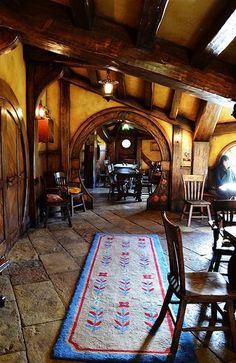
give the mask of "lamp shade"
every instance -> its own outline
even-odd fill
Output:
[[[49,143],[49,142],[52,143],[54,142],[53,129],[53,120],[50,118],[44,117],[38,119],[38,142]]]

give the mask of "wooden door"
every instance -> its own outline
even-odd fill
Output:
[[[0,241],[4,246],[8,250],[16,238],[20,233],[22,229],[22,224],[25,217],[26,195],[26,184],[27,180],[26,175],[26,160],[25,149],[18,114],[11,104],[6,100],[1,100],[0,109],[0,162],[0,222],[1,226]],[[2,248],[0,248],[0,256],[2,253]]]

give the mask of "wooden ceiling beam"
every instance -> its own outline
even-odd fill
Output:
[[[213,134],[217,124],[222,107],[218,105],[213,104],[206,102],[203,101],[201,106],[200,109],[196,122],[195,130],[193,138],[194,141],[209,141],[211,138]]]
[[[214,136],[229,134],[235,134],[236,126],[236,122],[230,122],[226,123],[218,123],[214,131]]]
[[[124,73],[118,72],[116,72],[116,77],[118,82],[119,82],[116,87],[117,91],[118,98],[125,99],[127,96],[125,80],[125,76]]]
[[[74,25],[86,30],[91,30],[92,28],[94,16],[94,1],[92,0],[70,0],[70,4]]]
[[[153,116],[168,123],[175,125],[179,125],[183,129],[191,132],[194,130],[195,122],[191,121],[184,118],[179,118],[175,120],[170,119],[165,113],[156,107],[153,107],[152,111],[143,109],[145,108],[133,98],[120,99],[115,96],[114,95],[113,100],[118,102],[126,106],[131,107],[139,111],[145,112],[148,115]],[[89,91],[97,94],[103,97],[102,89],[92,87],[88,82],[87,77],[82,76],[69,71],[64,73],[63,79],[76,86],[80,87]]]
[[[144,107],[149,110],[152,110],[153,106],[154,90],[154,84],[153,82],[145,81],[144,86]]]
[[[114,70],[129,74],[145,80],[161,84],[174,89],[181,89],[209,102],[223,104],[229,108],[236,99],[236,92],[234,74],[229,65],[221,67],[219,61],[216,68],[213,67],[203,72],[189,65],[189,56],[186,49],[159,40],[155,50],[151,53],[147,53],[141,49],[134,48],[131,34],[126,28],[97,18],[91,31],[87,32],[72,25],[68,14],[58,5],[53,3],[53,7],[48,3],[46,13],[43,2],[30,2],[17,12],[0,1],[0,24],[9,25],[14,29],[21,32],[23,43],[31,45],[69,57],[77,58],[86,63],[95,64],[103,64]],[[55,10],[55,4],[59,7]],[[101,25],[104,30],[101,32]],[[36,16],[40,12],[40,17]]]
[[[138,48],[142,48],[149,49],[153,48],[155,42],[156,34],[159,28],[165,12],[169,0],[144,0],[144,6],[143,4],[142,14],[138,30],[136,45]]]
[[[169,117],[172,119],[176,119],[178,115],[181,99],[182,95],[182,91],[176,90],[175,89],[173,98],[170,112]]]
[[[98,74],[97,70],[95,70],[89,69],[88,72],[90,83],[93,87],[98,87]]]
[[[221,53],[226,49],[229,44],[233,41],[236,36],[236,9],[235,0],[229,0],[226,4],[223,10],[220,14],[217,21],[212,25],[208,35],[204,35],[200,41],[193,54],[191,62],[192,65],[199,68],[203,68],[209,65],[213,58],[217,57]]]

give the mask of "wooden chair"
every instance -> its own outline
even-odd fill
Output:
[[[183,219],[184,215],[188,215],[188,221],[187,226],[191,226],[191,218],[207,218],[211,221],[211,214],[210,207],[211,203],[209,201],[203,200],[203,195],[206,175],[191,175],[183,175],[184,195],[184,205],[183,210],[181,215],[181,219]],[[207,215],[204,215],[204,208],[208,209],[207,210]],[[198,211],[196,212],[193,211],[194,208],[198,208]],[[200,213],[199,211],[200,208]]]
[[[71,181],[68,182],[66,173],[61,171],[59,172],[55,172],[54,175],[56,185],[63,191],[68,194],[68,197],[70,201],[70,206],[71,216],[74,216],[75,209],[82,207],[84,212],[85,210],[86,212],[86,207],[84,199],[84,194],[81,188],[81,180],[80,176],[78,176]]]
[[[218,271],[220,263],[228,263],[228,259],[222,259],[223,256],[233,256],[235,248],[231,243],[229,239],[224,236],[224,227],[234,225],[236,225],[236,200],[231,200],[228,199],[224,200],[215,200],[212,202],[213,216],[213,220],[208,221],[211,227],[213,232],[213,248],[212,246],[213,252],[212,257],[209,268],[209,271]]]
[[[151,331],[153,335],[162,323],[168,310],[175,326],[170,351],[174,356],[177,352],[181,331],[207,331],[212,332],[218,330],[229,330],[231,334],[233,351],[236,351],[236,325],[234,317],[234,306],[233,302],[236,298],[236,291],[230,291],[224,278],[219,272],[185,272],[181,232],[180,228],[169,221],[165,212],[161,212],[164,224],[167,242],[169,258],[169,272],[168,276],[169,286],[159,315]],[[212,312],[209,326],[203,326],[199,324],[193,327],[183,327],[183,323],[187,304],[211,304],[211,310]],[[217,303],[225,303],[226,314],[229,325],[215,326],[217,318]],[[170,306],[172,295],[174,295],[178,298],[179,304],[177,318],[174,318],[171,312]]]
[[[67,218],[69,226],[72,227],[71,219],[70,218],[69,201],[65,193],[63,191],[63,194],[60,188],[45,188],[43,193],[42,202],[42,206],[44,218],[44,226],[46,229],[47,225],[48,219],[50,215],[54,216],[60,213],[62,220],[66,220]]]

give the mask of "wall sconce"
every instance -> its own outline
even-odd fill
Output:
[[[103,97],[108,101],[110,101],[113,97],[113,93],[114,85],[118,84],[120,82],[111,80],[110,75],[110,70],[107,70],[107,78],[105,80],[101,80],[97,83],[99,83],[103,85]]]
[[[42,105],[42,101],[40,101],[35,111],[35,116],[38,121],[38,142],[48,143],[52,143],[54,142],[53,131],[53,121],[49,115],[49,111],[46,107]]]

